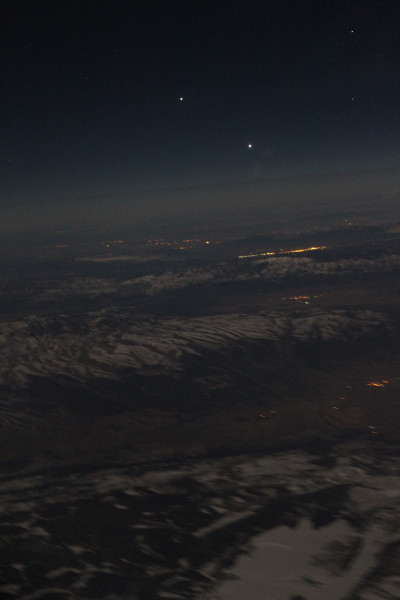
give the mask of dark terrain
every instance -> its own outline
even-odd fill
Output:
[[[3,574],[0,590],[6,598],[240,598],[243,592],[232,586],[230,570],[235,563],[244,581],[246,569],[238,559],[260,534],[288,536],[282,526],[309,537],[319,530],[330,539],[313,544],[327,555],[321,562],[311,557],[307,569],[299,563],[298,586],[288,582],[276,592],[273,576],[263,590],[280,598],[330,599],[327,585],[344,599],[398,598],[398,537],[395,502],[398,473],[400,363],[399,359],[400,239],[384,226],[347,226],[294,234],[246,235],[238,239],[133,240],[64,240],[38,244],[30,254],[3,258],[0,331],[2,516]],[[353,495],[388,488],[368,510]]]

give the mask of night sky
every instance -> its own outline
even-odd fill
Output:
[[[268,190],[281,180],[286,194],[295,195],[297,178],[308,178],[311,186],[322,179],[333,189],[338,175],[360,182],[359,193],[367,193],[375,171],[383,192],[393,192],[398,181],[400,118],[400,5],[398,1],[279,0],[267,2],[207,0],[121,1],[2,1],[0,6],[1,48],[0,144],[2,230],[35,228],[43,225],[107,220],[117,212],[122,222],[140,216],[173,215],[177,203],[184,204],[188,212],[215,205],[228,213],[230,205],[246,204],[246,190],[258,190],[250,203],[268,203]]]

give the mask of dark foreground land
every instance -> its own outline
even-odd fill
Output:
[[[256,237],[222,243],[125,244],[120,241],[96,248],[61,246],[44,250],[28,260],[17,257],[4,262],[1,338],[1,543],[4,557],[0,592],[6,598],[141,598],[287,599],[356,600],[400,597],[400,533],[398,529],[400,361],[399,357],[400,241],[382,229],[360,228],[349,245],[347,232],[326,233],[330,246],[309,237],[286,238],[283,251],[276,238]]]

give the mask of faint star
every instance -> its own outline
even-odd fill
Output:
[[[184,99],[185,98],[181,97],[179,99],[182,103]]]
[[[250,142],[248,145],[249,150],[250,149],[252,148],[252,144]]]

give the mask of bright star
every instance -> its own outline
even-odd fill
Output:
[[[179,99],[182,103],[183,101],[183,97],[180,97]]]
[[[250,149],[252,148],[252,144],[250,142],[248,145],[249,150]]]

